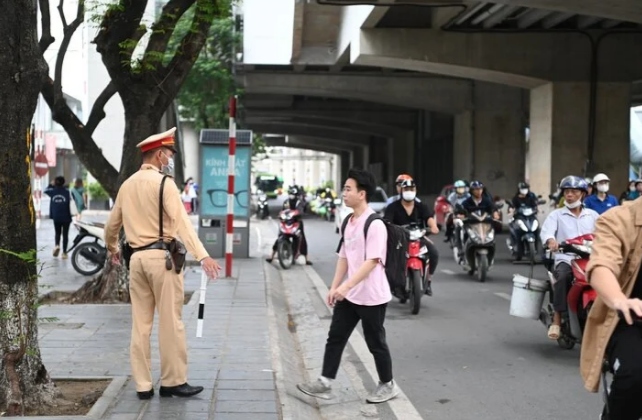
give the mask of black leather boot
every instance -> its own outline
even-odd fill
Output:
[[[141,400],[146,400],[151,399],[154,394],[154,390],[152,387],[152,389],[148,391],[138,392],[137,393],[138,398]]]

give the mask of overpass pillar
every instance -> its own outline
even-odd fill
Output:
[[[473,89],[474,109],[455,116],[455,123],[453,153],[453,170],[455,179],[478,180],[485,184],[492,194],[507,198],[515,193],[517,185],[524,177],[525,155],[525,128],[524,93],[520,88],[484,83],[475,83]]]
[[[394,184],[394,179],[400,174],[405,173],[414,177],[416,176],[415,159],[416,150],[415,149],[416,135],[414,131],[409,131],[392,139],[392,183],[386,192],[396,194],[396,190]]]
[[[627,83],[599,83],[596,90],[595,139],[592,154],[592,164],[587,166],[591,147],[589,143],[589,107],[591,95],[590,84],[582,82],[573,83],[550,83],[531,90],[530,105],[530,135],[527,160],[527,175],[533,191],[546,197],[563,177],[570,174],[592,176],[600,172],[606,173],[611,179],[611,187],[616,193],[626,187],[628,179],[630,152],[630,119],[631,85]]]
[[[339,156],[339,164],[340,168],[337,189],[336,187],[337,193],[341,190],[346,179],[347,174],[351,166],[351,152],[342,152]]]

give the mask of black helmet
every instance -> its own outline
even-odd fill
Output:
[[[475,180],[470,183],[469,189],[483,189],[484,187],[484,185],[479,181]]]
[[[292,195],[297,195],[298,193],[299,192],[297,187],[293,186],[291,186],[288,191],[289,194]]]
[[[416,184],[414,180],[412,179],[407,179],[403,181],[402,181],[400,185],[400,188],[404,189],[402,188],[416,187]]]
[[[530,189],[530,187],[528,183],[524,182],[520,182],[518,185],[518,189]]]

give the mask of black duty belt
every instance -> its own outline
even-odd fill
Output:
[[[139,248],[135,248],[133,249],[133,253],[140,251],[151,250],[166,250],[167,244],[162,241],[158,241],[148,245]]]

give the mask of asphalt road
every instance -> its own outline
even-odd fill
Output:
[[[505,235],[497,236],[498,254],[486,283],[480,283],[455,264],[450,250],[441,234],[433,238],[440,251],[441,259],[433,280],[433,297],[424,296],[420,313],[411,316],[409,306],[394,300],[390,303],[386,323],[396,380],[425,419],[450,420],[502,419],[509,420],[570,420],[598,418],[602,405],[601,395],[585,392],[579,373],[579,348],[564,350],[546,337],[546,329],[540,322],[509,316],[509,308],[513,273],[528,275],[530,266],[512,264],[505,243]],[[313,218],[306,218],[305,225],[313,267],[329,287],[333,275],[336,259],[335,250],[339,238],[332,223]],[[543,266],[537,265],[534,272],[534,278],[547,278]],[[270,229],[277,229],[274,220],[267,220],[258,223],[273,224]]]

